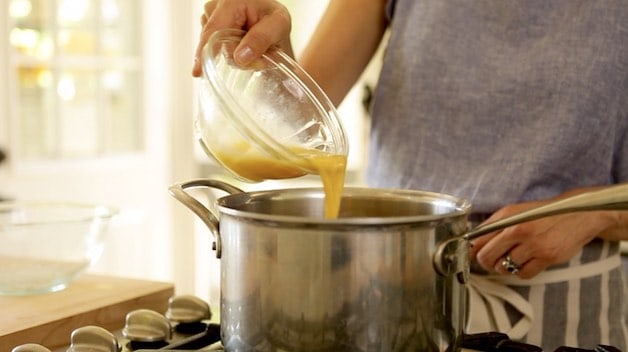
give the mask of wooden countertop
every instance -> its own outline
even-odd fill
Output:
[[[130,311],[141,308],[154,310],[161,313],[166,312],[168,299],[174,295],[174,286],[168,283],[94,275],[83,275],[64,290],[56,292],[36,295],[14,296],[0,296],[0,346],[4,349],[27,343],[38,343],[51,349],[69,345],[70,335],[74,329],[88,325],[96,325],[111,331],[123,328],[126,315]]]

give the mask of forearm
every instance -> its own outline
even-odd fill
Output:
[[[606,240],[617,241],[628,240],[628,211],[607,211],[600,214],[602,216],[607,220],[608,226],[604,231],[600,233],[599,237]]]
[[[299,59],[300,63],[328,95],[334,104],[338,105],[358,79],[377,49],[380,43],[386,28],[385,9],[385,0],[331,0],[327,9],[313,36]]]

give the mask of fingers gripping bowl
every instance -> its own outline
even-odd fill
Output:
[[[0,277],[0,294],[13,295],[31,294],[56,291],[63,289],[71,282],[98,260],[103,250],[107,226],[112,216],[117,212],[113,209],[105,206],[59,202],[0,202]]]

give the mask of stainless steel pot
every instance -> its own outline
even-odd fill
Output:
[[[231,185],[216,180],[198,179],[170,186],[171,194],[200,217],[213,234],[216,253],[221,260],[221,325],[223,346],[229,351],[458,351],[464,329],[466,307],[465,284],[469,269],[468,251],[470,239],[521,222],[557,213],[594,209],[628,209],[628,184],[560,202],[468,231],[467,218],[471,205],[467,200],[447,195],[420,191],[350,188],[344,189],[340,218],[332,220],[323,218],[324,192],[318,188],[272,190],[246,193]],[[230,194],[217,200],[215,209],[210,210],[184,190],[198,187],[223,190]]]

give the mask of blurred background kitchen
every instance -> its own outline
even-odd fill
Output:
[[[203,0],[0,0],[0,148],[6,157],[0,164],[0,198],[77,201],[113,205],[121,211],[111,224],[105,253],[91,273],[174,282],[177,292],[197,294],[216,306],[218,301],[219,263],[211,249],[210,234],[191,212],[168,195],[167,188],[172,183],[198,177],[227,177],[199,149],[194,139],[193,122],[196,111],[196,81],[190,73],[195,46],[200,30],[199,19],[202,12]],[[368,131],[368,119],[363,102],[377,71],[376,62],[339,109],[350,139],[348,183],[359,184],[365,156],[365,141]],[[296,53],[301,51],[328,1],[283,0],[294,17],[293,39]],[[283,182],[243,185],[245,189],[273,188],[316,183],[319,179],[306,177],[287,184]]]

